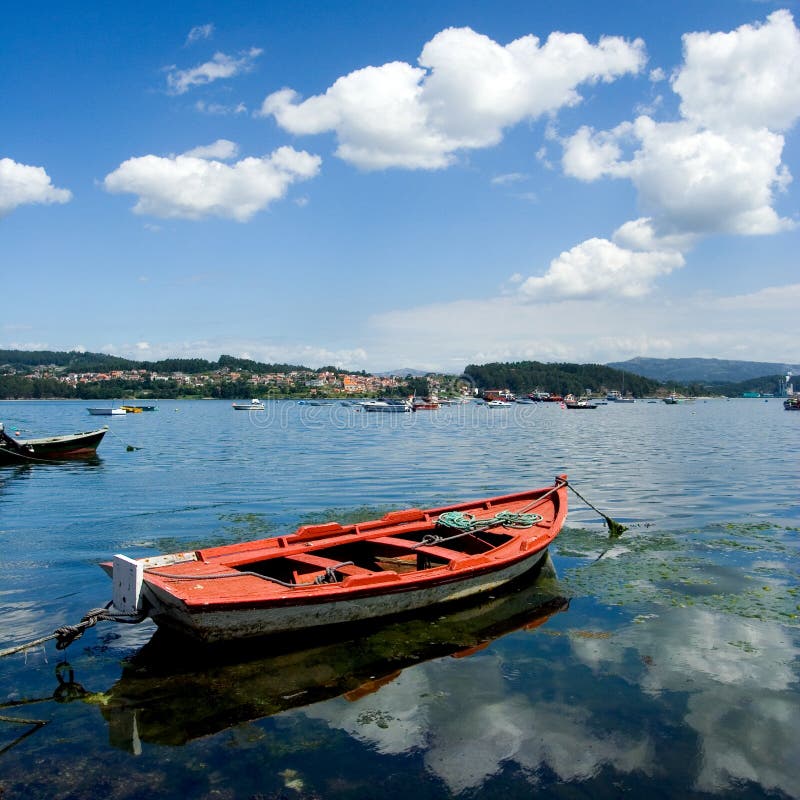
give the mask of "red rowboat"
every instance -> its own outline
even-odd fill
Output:
[[[124,614],[144,614],[160,625],[208,642],[249,638],[392,616],[487,593],[539,566],[567,515],[567,479],[563,474],[549,487],[426,510],[414,509],[391,512],[380,519],[343,526],[336,522],[302,527],[290,535],[135,560],[119,554],[102,567],[113,577],[113,609]]]

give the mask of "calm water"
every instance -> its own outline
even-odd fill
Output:
[[[253,648],[221,659],[170,648],[149,623],[130,627],[103,622],[62,653],[52,643],[0,660],[0,797],[7,798],[437,798],[800,797],[800,713],[799,666],[800,414],[784,411],[779,401],[718,400],[673,406],[642,402],[576,413],[545,404],[492,410],[474,405],[403,415],[362,414],[340,405],[319,408],[278,401],[259,414],[232,411],[229,402],[163,401],[156,413],[90,418],[83,402],[0,402],[5,427],[31,437],[111,426],[94,462],[0,469],[0,650],[50,633],[110,599],[109,581],[96,564],[117,552],[138,556],[287,532],[305,521],[368,518],[402,507],[422,507],[544,485],[564,471],[586,500],[630,529],[612,542],[601,518],[571,493],[568,523],[551,551],[552,567],[534,584],[465,609],[358,631],[357,639],[317,638]]]

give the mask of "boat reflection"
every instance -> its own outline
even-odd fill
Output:
[[[111,744],[138,754],[142,742],[176,745],[250,721],[339,696],[355,701],[397,678],[405,667],[445,656],[464,657],[488,646],[492,641],[512,631],[536,628],[569,605],[545,573],[553,573],[549,559],[537,581],[512,585],[483,602],[421,617],[355,629],[344,638],[281,637],[234,651],[192,647],[161,630],[125,665],[119,681],[101,698],[100,709],[108,724]]]

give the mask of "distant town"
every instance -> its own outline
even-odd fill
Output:
[[[652,360],[645,364],[642,359],[612,365],[557,363],[529,361],[467,365],[460,376],[407,370],[376,374],[330,366],[315,369],[299,365],[263,363],[223,354],[216,362],[200,358],[177,358],[151,362],[131,360],[103,353],[0,350],[0,399],[200,398],[305,397],[325,398],[427,396],[452,397],[503,394],[534,397],[543,393],[559,396],[605,396],[609,391],[640,398],[678,394],[690,397],[713,395],[761,397],[793,395],[792,372],[764,374],[780,365],[751,362],[722,362],[714,359]],[[684,376],[667,375],[667,369],[674,373],[677,366],[684,368]]]

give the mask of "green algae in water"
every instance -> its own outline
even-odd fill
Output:
[[[312,512],[302,516],[299,523],[301,525],[323,524],[328,522],[335,521],[343,525],[360,523],[382,518],[385,514],[398,509],[394,506],[386,506],[378,507],[365,505],[355,508],[331,508],[316,512]]]
[[[589,563],[569,567],[559,576],[563,589],[574,596],[594,597],[606,605],[631,606],[646,604],[669,607],[701,606],[747,618],[774,621],[790,625],[798,625],[798,542],[795,529],[760,523],[726,523],[701,530],[636,532],[610,541],[587,529],[565,529],[555,544],[556,555]],[[725,537],[715,536],[722,529]]]

